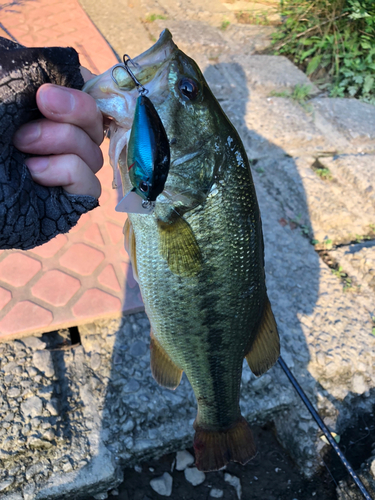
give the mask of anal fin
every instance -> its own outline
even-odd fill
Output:
[[[266,297],[262,318],[254,341],[246,357],[249,366],[253,373],[258,376],[264,373],[274,365],[280,355],[280,342],[276,323],[268,297]]]
[[[200,271],[202,258],[200,249],[192,230],[190,226],[182,216],[176,215],[170,222],[165,222],[159,219],[158,224],[160,239],[160,251],[162,256],[166,260],[171,271],[175,274],[185,277],[193,277]]]
[[[155,337],[151,329],[150,337],[151,336],[150,348],[151,368],[152,375],[158,384],[169,389],[174,390],[177,388],[181,380],[183,371],[173,362]]]
[[[136,251],[136,245],[135,236],[133,228],[131,221],[127,217],[124,227],[123,231],[125,239],[124,243],[125,249],[129,255],[132,266],[134,279],[139,283],[138,274],[137,264]]]

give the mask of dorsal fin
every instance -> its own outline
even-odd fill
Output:
[[[264,373],[275,364],[280,354],[280,342],[276,323],[268,297],[266,297],[262,318],[254,341],[246,357],[249,366],[253,373],[258,376]]]
[[[124,243],[125,249],[129,255],[132,266],[134,279],[139,283],[137,264],[136,251],[136,245],[135,236],[133,228],[131,221],[127,217],[124,227],[123,231],[124,235]]]
[[[150,337],[151,337],[150,348],[151,373],[158,384],[169,389],[174,390],[177,388],[180,383],[183,371],[174,363],[155,337],[151,328]]]
[[[202,258],[200,249],[192,230],[190,226],[182,216],[176,215],[171,221],[165,222],[159,219],[158,224],[160,239],[160,250],[162,257],[166,260],[171,271],[175,274],[185,277],[194,277],[201,269],[201,264]]]

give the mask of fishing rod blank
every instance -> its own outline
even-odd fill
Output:
[[[315,420],[320,428],[323,432],[344,466],[351,476],[359,489],[366,500],[372,500],[372,498],[369,494],[364,485],[349,463],[345,456],[342,452],[329,430],[298,383],[291,371],[289,369],[282,357],[280,355],[278,362],[296,391]]]

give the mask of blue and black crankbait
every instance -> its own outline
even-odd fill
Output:
[[[132,191],[136,193],[143,199],[142,204],[143,208],[151,210],[155,205],[155,201],[158,195],[162,193],[168,174],[170,163],[170,150],[168,138],[162,122],[155,108],[150,99],[146,95],[149,91],[141,85],[129,67],[129,62],[132,62],[128,55],[124,55],[124,65],[127,72],[134,82],[139,92],[137,100],[127,153],[127,164],[131,183],[133,187]]]

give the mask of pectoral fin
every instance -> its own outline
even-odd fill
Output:
[[[124,227],[123,231],[125,239],[124,243],[125,249],[129,255],[132,266],[134,279],[139,283],[138,274],[137,264],[136,251],[136,244],[134,230],[129,218],[127,218]]]
[[[151,369],[152,374],[157,383],[162,386],[172,390],[176,389],[180,383],[183,371],[173,362],[155,337],[152,330],[150,333],[151,338],[150,347]]]
[[[160,250],[163,257],[167,262],[170,269],[174,274],[185,277],[193,277],[200,271],[202,258],[200,249],[190,226],[184,218],[180,216],[176,216],[169,223],[158,219],[158,225],[160,237]]]
[[[262,318],[254,341],[246,357],[249,366],[253,373],[258,376],[264,373],[275,364],[280,354],[280,342],[276,323],[268,297],[266,299]]]

